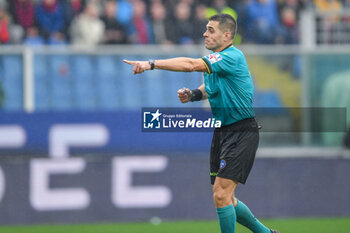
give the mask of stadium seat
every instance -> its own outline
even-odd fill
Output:
[[[119,86],[117,81],[119,72],[120,71],[118,63],[121,58],[115,56],[104,55],[106,56],[98,56],[96,64],[97,64],[97,76],[96,74],[97,80],[96,79],[97,87],[97,107],[100,109],[106,109],[113,110],[117,109],[120,104],[121,99],[117,97],[119,97],[120,91],[118,88]]]
[[[48,110],[51,108],[49,99],[50,100],[51,99],[50,88],[52,86],[49,86],[48,80],[41,80],[41,78],[35,77],[34,87],[35,93],[34,97],[35,99],[35,106],[36,110]]]
[[[85,55],[79,55],[77,56],[72,56],[73,61],[72,72],[72,77],[73,89],[74,93],[75,105],[77,109],[88,110],[92,110],[96,108],[96,100],[95,102],[96,94],[96,85],[95,80],[96,72],[96,64],[93,56]]]
[[[178,100],[177,95],[177,91],[182,88],[185,87],[185,75],[187,75],[187,73],[183,73],[171,72],[164,71],[166,72],[166,85],[163,87],[168,89],[168,95],[167,99],[168,103],[167,104],[171,107],[184,107],[184,105]]]
[[[97,89],[93,84],[89,83],[88,84],[82,85],[79,84],[75,86],[73,90],[74,99],[75,104],[74,104],[77,109],[88,110],[94,110],[96,107],[96,100],[95,102],[96,95],[96,91]]]
[[[44,55],[35,55],[34,58],[34,75],[35,105],[35,109],[38,110],[46,110],[50,109],[49,102],[50,97],[48,91],[49,86],[48,85],[50,81],[50,78],[48,66],[48,56]]]
[[[47,92],[47,87],[42,87],[39,86],[35,87],[35,96],[34,94],[35,102],[35,110],[38,111],[43,111],[48,110],[51,108],[50,103],[50,99],[51,99],[48,93]]]
[[[48,65],[47,60],[48,62],[48,57],[45,55],[35,55],[34,58],[34,77],[35,81],[41,81],[46,79],[48,74],[48,68],[47,70]]]
[[[144,90],[145,98],[142,99],[142,106],[149,107],[165,107],[167,106],[166,102],[167,88],[164,88],[164,84],[166,84],[165,76],[165,72],[164,71],[154,70],[156,71],[149,72],[145,72],[142,76],[142,80],[138,81],[143,81],[144,85]]]
[[[91,81],[91,79],[93,79],[95,71],[94,73],[94,67],[97,67],[94,64],[93,57],[88,55],[80,55],[76,56],[73,56],[73,72],[74,78],[80,82],[81,81]]]
[[[21,60],[17,57],[11,56],[8,59],[7,56],[3,56],[3,70],[2,87],[4,91],[5,95],[4,104],[4,109],[8,110],[12,110],[21,111],[23,107],[23,96],[22,92],[23,88],[22,73],[22,67],[19,68],[18,66],[21,66]],[[7,66],[11,66],[12,64],[12,68]]]
[[[52,109],[68,109],[73,106],[72,99],[72,77],[70,74],[70,61],[68,56],[64,55],[54,55],[49,57],[50,63],[50,67],[49,86],[51,97]]]
[[[21,82],[22,78],[22,59],[20,55],[7,55],[2,57],[2,58],[4,77],[8,79],[19,81]]]
[[[22,87],[22,83],[10,81],[11,82],[6,82],[6,79],[5,82],[2,83],[3,88],[5,92],[4,107],[4,109],[8,110],[12,110],[21,111],[23,107],[23,102]]]
[[[115,77],[115,75],[117,71],[115,61],[116,56],[113,56],[106,55],[102,56],[98,56],[96,57],[97,61],[96,60],[97,68],[97,76],[102,79],[102,78],[109,77]]]
[[[50,103],[51,107],[51,110],[73,110],[73,107],[71,98],[68,97],[70,96],[61,96],[53,95]]]
[[[120,87],[119,85],[118,89],[120,91],[124,101],[121,103],[121,107],[125,109],[136,109],[141,107],[142,105],[142,92],[145,88],[142,85],[140,81],[140,77],[138,76],[134,76],[132,73],[132,69],[129,64],[124,63],[121,61],[120,63],[119,70],[117,74],[118,83],[120,83]],[[132,57],[128,56],[123,59],[132,60],[139,60],[143,58],[138,57]]]
[[[256,91],[254,94],[253,106],[257,108],[262,107],[281,108],[283,107],[283,105],[279,97],[278,93],[275,92],[277,91],[271,90],[267,91]]]

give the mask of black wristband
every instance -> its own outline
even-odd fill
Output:
[[[149,63],[151,67],[150,70],[153,70],[155,67],[155,60],[151,59],[150,58]]]
[[[196,101],[200,101],[202,99],[203,95],[201,91],[202,90],[196,89],[192,90],[191,89],[192,94],[191,99],[192,102]]]

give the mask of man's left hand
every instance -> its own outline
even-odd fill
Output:
[[[192,93],[193,92],[189,89],[184,87],[185,88],[179,89],[177,93],[178,93],[178,97],[181,103],[186,103],[190,101],[191,101]]]

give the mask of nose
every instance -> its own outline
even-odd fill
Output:
[[[203,37],[207,37],[207,32],[206,30],[203,34]]]

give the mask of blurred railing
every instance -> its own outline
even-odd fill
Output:
[[[301,44],[307,47],[314,47],[317,45],[331,45],[340,44],[344,45],[350,43],[350,10],[335,11],[331,11],[327,12],[308,10],[301,14],[300,25],[300,36]]]
[[[331,12],[323,13],[319,12],[315,15],[316,17],[316,21],[317,43],[320,44],[350,44],[350,11],[342,11],[340,12]]]

